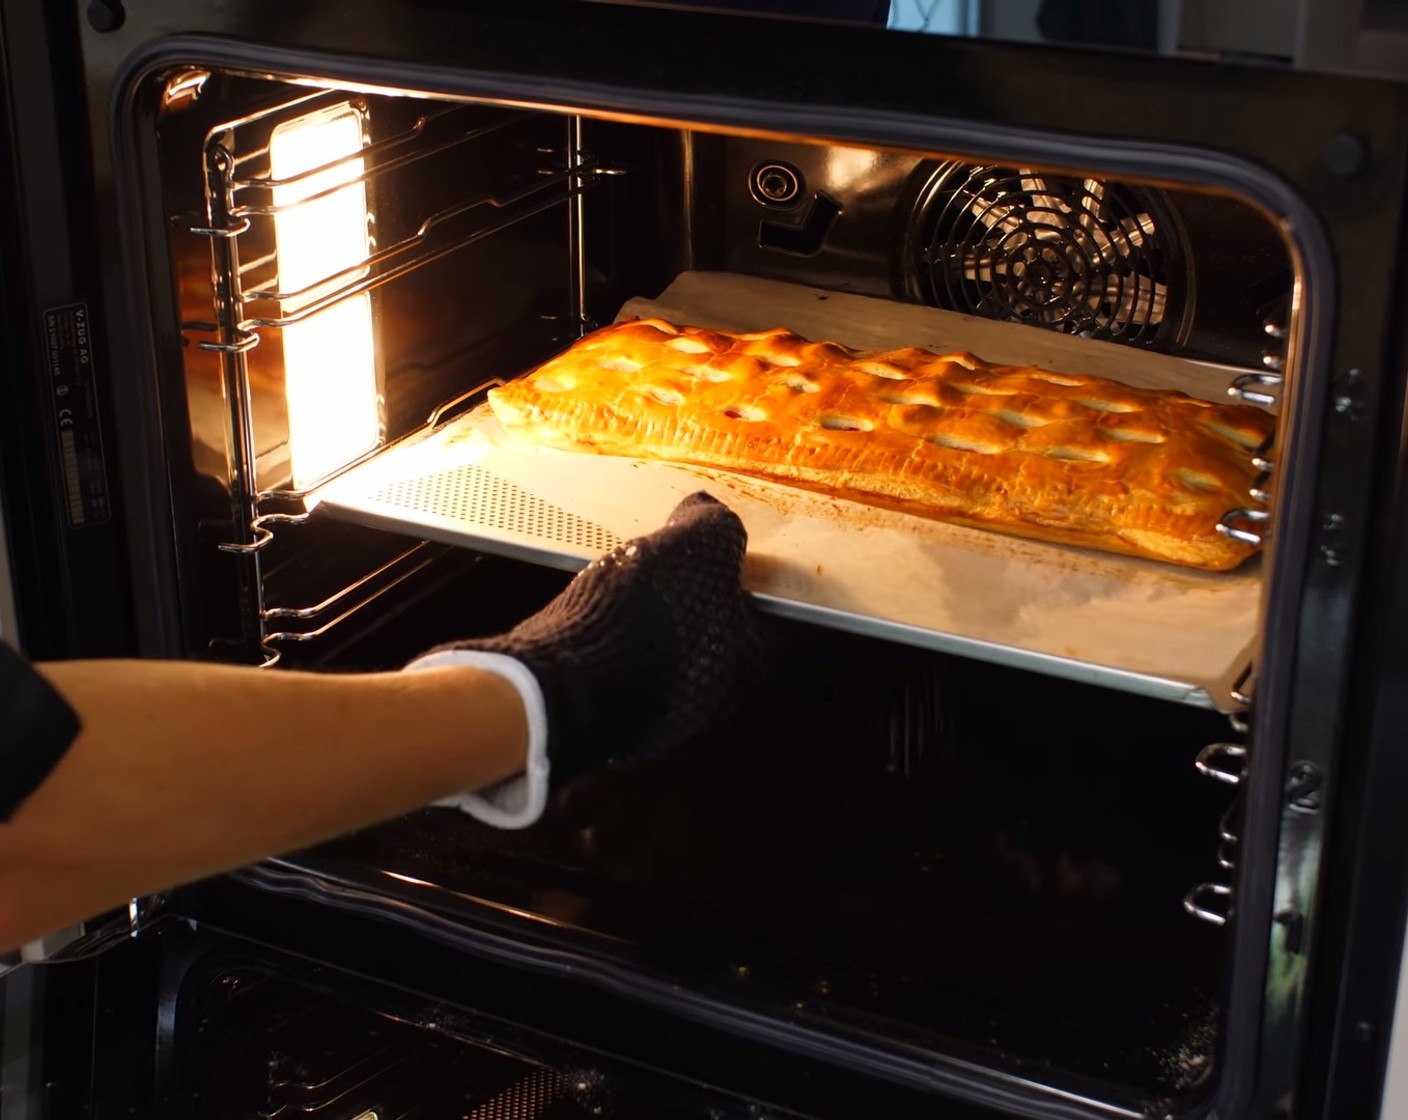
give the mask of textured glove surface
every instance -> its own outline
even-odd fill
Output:
[[[532,671],[542,689],[548,716],[548,754],[555,780],[567,779],[592,766],[665,751],[731,717],[760,687],[771,663],[769,629],[748,600],[739,580],[747,534],[736,513],[701,491],[679,504],[663,529],[620,546],[582,571],[554,601],[505,635],[442,647],[490,651],[516,657]]]

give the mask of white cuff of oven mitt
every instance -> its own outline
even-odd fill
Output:
[[[528,739],[525,772],[484,790],[453,795],[435,802],[437,806],[458,808],[486,824],[503,829],[521,829],[533,825],[544,812],[548,792],[550,765],[547,755],[547,718],[545,701],[538,681],[523,663],[507,655],[475,650],[443,650],[417,658],[405,667],[410,670],[455,666],[472,666],[496,673],[514,685],[522,699],[527,725]]]

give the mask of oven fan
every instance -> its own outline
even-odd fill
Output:
[[[1060,330],[1072,334],[1162,350],[1180,339],[1189,282],[1180,228],[1162,192],[1101,179],[1072,177],[1012,168],[946,162],[932,169],[917,195],[906,271],[911,297],[934,306],[974,315]]]

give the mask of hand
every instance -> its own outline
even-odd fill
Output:
[[[553,602],[503,636],[448,645],[413,663],[413,667],[452,663],[486,654],[510,658],[528,669],[540,689],[546,714],[546,756],[553,777],[561,782],[593,767],[663,752],[726,721],[760,688],[773,661],[771,631],[750,602],[739,581],[747,534],[736,514],[702,491],[681,502],[663,529],[620,546],[582,571]]]

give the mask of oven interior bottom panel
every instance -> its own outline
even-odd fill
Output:
[[[228,953],[217,972],[197,968],[183,990],[171,1034],[173,1090],[166,1099],[190,1101],[189,1120],[249,1120],[256,1117],[302,1116],[322,1120],[596,1120],[679,1120],[749,1116],[747,1102],[618,1066],[605,1066],[598,1056],[497,1021],[439,1009],[320,970],[309,973],[288,961]]]
[[[1222,730],[1222,717],[1192,708],[796,625],[788,678],[733,725],[664,759],[580,780],[555,792],[545,819],[524,833],[495,832],[452,810],[428,810],[286,859],[297,869],[453,915],[466,923],[512,928],[738,1006],[879,1045],[956,1057],[1142,1109],[1152,1102],[1201,1100],[1216,1065],[1225,935],[1184,913],[1182,894],[1212,871],[1214,839],[1228,796],[1192,768],[1196,750]]]

